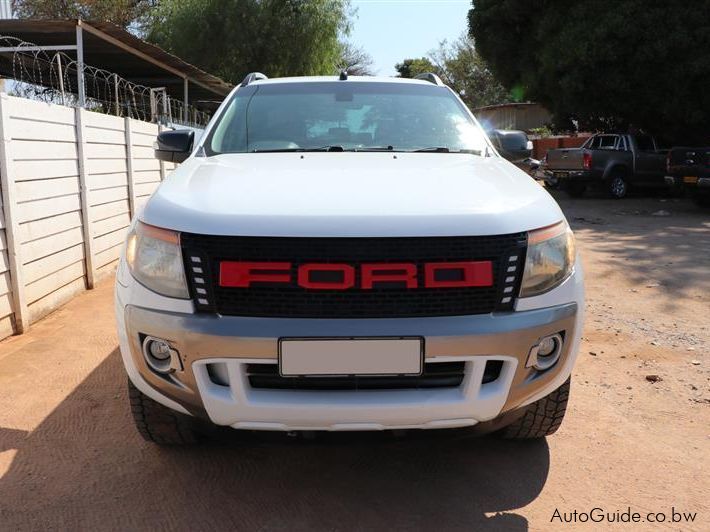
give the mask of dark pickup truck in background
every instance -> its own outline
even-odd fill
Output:
[[[545,172],[546,179],[555,181],[572,196],[581,196],[590,187],[601,187],[608,191],[612,197],[619,198],[625,197],[630,187],[665,186],[667,150],[660,150],[654,138],[644,134],[598,134],[591,137],[579,148],[570,148],[549,150],[547,154]]]
[[[666,183],[675,191],[682,190],[693,198],[699,206],[710,207],[710,147],[699,148],[689,147],[675,147],[668,152],[667,162]]]

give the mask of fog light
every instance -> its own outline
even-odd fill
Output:
[[[551,336],[543,339],[538,345],[538,357],[545,357],[550,355],[554,352],[557,347],[557,337]]]
[[[183,369],[180,359],[178,351],[172,348],[166,340],[150,336],[146,336],[143,340],[142,347],[144,358],[149,366],[151,368],[158,373],[167,374]]]
[[[148,343],[149,353],[155,358],[159,360],[167,360],[170,356],[170,346],[165,342],[161,340],[153,340]]]
[[[530,351],[526,367],[533,367],[539,371],[543,371],[552,367],[559,359],[562,351],[563,339],[561,334],[558,333],[541,338],[537,345],[533,346]]]

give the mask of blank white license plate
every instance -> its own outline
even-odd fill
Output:
[[[422,338],[396,338],[312,339],[282,338],[279,342],[279,367],[281,376],[355,375],[420,375],[423,368],[424,343]]]

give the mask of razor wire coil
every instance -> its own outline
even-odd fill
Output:
[[[202,128],[209,122],[210,114],[189,105],[185,114],[183,101],[170,97],[164,88],[146,86],[132,82],[108,70],[83,64],[85,93],[84,108],[91,111],[169,125],[177,124]],[[0,62],[11,63],[12,78],[6,81],[5,90],[12,95],[40,101],[79,108],[78,80],[80,67],[78,61],[63,51],[47,51],[32,43],[10,36],[0,36],[0,47],[14,49],[10,52],[0,53]]]

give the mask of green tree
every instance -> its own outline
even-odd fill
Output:
[[[413,78],[419,74],[432,72],[433,73],[437,73],[438,71],[437,67],[426,57],[414,59],[406,59],[401,63],[396,64],[395,68],[398,72],[398,77],[407,78]]]
[[[543,104],[555,114],[558,122],[577,120],[581,128],[618,129],[633,126],[678,140],[691,140],[709,136],[710,110],[710,12],[710,0],[624,0],[474,0],[469,16],[470,35],[475,38],[479,51],[496,75],[507,87]]]
[[[143,19],[148,13],[151,7],[155,6],[157,0],[12,0],[13,11],[18,18],[55,19],[81,18],[87,20],[93,20],[108,21],[125,28]]]
[[[342,59],[343,47],[339,39],[349,32],[350,0],[161,0],[148,23],[146,34],[149,40],[202,68],[232,82],[238,82],[249,72],[260,71],[272,77],[298,75],[334,74]]]
[[[478,52],[473,40],[467,36],[463,36],[451,44],[446,41],[440,43],[439,48],[430,53],[430,57],[443,81],[461,96],[464,101],[470,108],[474,108],[506,102],[512,99],[509,93],[496,78]]]
[[[374,61],[370,55],[362,48],[354,45],[348,42],[343,42],[341,45],[341,58],[338,65],[338,70],[346,69],[350,75],[359,76],[370,76],[375,75],[372,68]]]
[[[438,48],[430,52],[429,56],[416,59],[406,59],[401,63],[395,65],[399,77],[412,78],[418,74],[431,72],[436,74],[448,85],[461,96],[464,101],[470,108],[474,108],[509,101],[510,95],[492,73],[478,53],[472,39],[465,35],[451,43],[445,41],[441,42]]]

